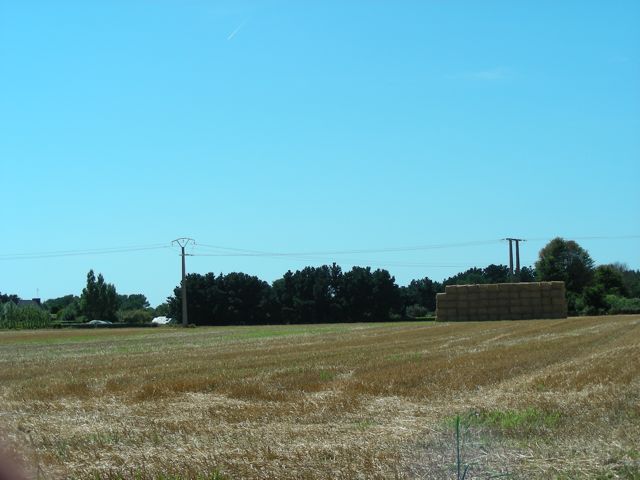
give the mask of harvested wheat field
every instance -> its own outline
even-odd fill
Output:
[[[456,478],[454,417],[462,417],[462,464],[470,465],[467,479],[507,473],[513,478],[640,478],[640,315],[557,320],[466,323],[413,323],[163,329],[0,332],[0,430],[6,446],[20,454],[32,475],[39,478],[228,478],[277,479],[336,478]]]

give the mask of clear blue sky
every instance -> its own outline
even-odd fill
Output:
[[[0,255],[162,244],[186,235],[204,244],[277,252],[377,249],[498,239],[507,236],[534,238],[640,235],[640,2],[586,1],[242,2],[135,0],[99,2],[0,0],[0,110],[1,216]],[[179,283],[180,265],[176,250],[162,249],[127,253],[15,260],[0,258],[0,290],[27,298],[79,294],[92,267],[123,293],[143,292],[157,305]],[[485,245],[416,251],[298,257],[189,257],[188,270],[201,273],[243,271],[271,281],[289,269],[324,263],[387,265],[400,284],[425,276],[438,280],[471,266],[507,262],[507,245],[496,242]],[[598,264],[619,260],[640,269],[640,239],[580,239]],[[533,240],[522,245],[522,263],[531,265],[545,240]],[[198,246],[193,253],[215,252]]]

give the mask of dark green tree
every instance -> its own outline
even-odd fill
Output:
[[[15,304],[17,304],[18,303],[20,299],[18,295],[12,294],[2,294],[0,291],[0,304],[11,302]]]
[[[487,283],[485,280],[483,269],[474,267],[448,278],[443,281],[443,285],[455,285],[476,284],[480,284]]]
[[[515,280],[515,279],[510,278],[509,269],[506,265],[501,265],[491,264],[484,268],[482,273],[483,275],[484,283],[506,283]]]
[[[522,267],[518,275],[518,280],[521,282],[535,282],[536,280],[536,273],[534,268],[525,266],[523,267]]]
[[[607,312],[609,306],[606,301],[604,289],[602,285],[591,285],[585,287],[581,296],[577,300],[577,313],[585,315],[599,315]]]
[[[98,274],[97,280],[94,273],[91,269],[87,275],[87,285],[83,290],[80,299],[80,305],[82,313],[87,319],[91,320],[96,319],[114,321],[117,319],[116,314],[118,307],[118,296],[114,285],[105,282],[102,274]]]
[[[612,265],[601,265],[596,268],[594,274],[594,285],[600,287],[605,295],[609,294],[627,297],[629,293],[624,283],[622,273]]]
[[[333,264],[332,266],[308,267],[294,273],[290,271],[286,272],[283,278],[274,281],[272,287],[272,301],[273,317],[284,323],[314,323],[339,322],[342,318],[342,307],[339,296],[342,273],[339,266]]]
[[[187,302],[189,322],[198,325],[238,325],[268,323],[266,306],[269,296],[269,285],[257,277],[234,272],[226,275],[209,273],[205,275],[195,274],[190,274],[186,276],[187,293]],[[170,316],[180,323],[182,319],[182,304],[181,289],[179,285],[174,290],[174,295],[168,298]]]
[[[150,305],[145,295],[143,294],[132,294],[128,295],[118,295],[119,310],[133,310],[146,309],[150,307]]]
[[[155,307],[154,311],[154,315],[157,316],[170,316],[170,308],[168,303],[164,302]]]
[[[624,286],[625,290],[630,298],[640,298],[640,270],[632,270],[626,265],[622,263],[614,263],[609,265],[620,273]]]
[[[79,301],[79,297],[72,294],[61,297],[46,300],[43,304],[44,307],[49,310],[50,313],[54,314],[58,314],[62,310],[68,307],[72,304]]]
[[[426,278],[411,281],[408,286],[400,288],[403,303],[405,308],[419,306],[428,312],[434,312],[436,308],[436,294],[444,290],[443,285],[438,282],[433,281],[427,277]]]
[[[339,298],[346,320],[351,322],[374,321],[384,321],[389,320],[391,313],[400,311],[401,305],[400,288],[395,284],[395,279],[387,270],[378,269],[372,272],[370,267],[354,267],[349,271],[344,273],[340,283]]]
[[[542,281],[564,281],[567,292],[578,294],[582,293],[585,287],[591,284],[593,279],[594,267],[594,262],[587,251],[578,245],[575,241],[563,239],[559,237],[550,241],[539,253],[539,258],[536,264],[536,271],[538,279]]]
[[[133,309],[131,310],[120,310],[118,313],[118,318],[120,322],[131,324],[143,324],[151,322],[153,318],[153,312],[148,309]]]

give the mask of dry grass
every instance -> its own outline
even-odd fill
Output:
[[[8,446],[20,452],[39,478],[214,478],[218,470],[229,478],[454,478],[451,418],[460,413],[465,427],[465,459],[472,464],[470,478],[486,478],[486,473],[511,473],[516,478],[640,478],[640,315],[559,320],[441,324],[423,323],[128,330],[0,332],[0,428]]]

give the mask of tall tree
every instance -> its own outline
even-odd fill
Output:
[[[20,299],[18,295],[12,294],[2,294],[0,291],[0,304],[11,302],[17,304]]]
[[[280,279],[273,282],[272,291],[272,298],[276,309],[275,313],[280,315],[280,320],[285,323],[308,323],[339,322],[342,317],[342,311],[338,296],[340,288],[341,268],[334,263],[332,266],[323,265],[319,267],[307,267],[294,273],[289,271]]]
[[[501,265],[491,264],[483,269],[483,278],[486,283],[506,283],[513,280],[510,277],[509,268],[505,265]]]
[[[269,284],[256,277],[241,273],[232,272],[226,275],[209,273],[205,275],[195,274],[188,274],[186,279],[189,322],[198,325],[236,325],[264,323],[268,322],[266,305],[269,297]],[[174,295],[167,300],[171,317],[181,323],[182,315],[182,299],[180,285],[174,289]]]
[[[624,286],[624,288],[630,298],[640,298],[640,270],[633,270],[629,268],[626,264],[620,263],[614,263],[609,266],[620,272]]]
[[[587,251],[578,245],[575,241],[563,239],[559,237],[550,241],[539,253],[539,258],[535,265],[538,279],[542,281],[564,281],[565,283],[567,292],[578,294],[582,292],[584,288],[592,282],[594,271],[594,262]]]
[[[443,291],[443,286],[439,282],[435,282],[426,277],[418,280],[412,280],[409,285],[405,287],[401,287],[401,291],[403,303],[407,307],[418,305],[430,312],[434,312],[436,308],[436,294]]]
[[[347,320],[355,322],[366,321],[385,321],[389,319],[392,312],[400,309],[401,304],[400,289],[395,283],[395,279],[387,270],[379,269],[372,272],[370,267],[354,267],[349,271],[344,273],[341,280],[339,297]]]
[[[65,296],[46,300],[42,305],[49,310],[52,314],[56,314],[67,307],[75,302],[79,301],[78,297],[72,294],[70,294]]]
[[[118,296],[114,285],[105,282],[102,274],[98,274],[97,280],[94,273],[91,269],[87,275],[87,285],[83,290],[80,298],[80,302],[82,314],[90,320],[95,319],[114,321],[117,319],[116,314],[118,307]]]
[[[595,285],[601,287],[604,294],[611,294],[621,296],[628,296],[629,292],[624,283],[622,273],[612,265],[601,265],[595,268],[594,281]]]
[[[150,307],[150,305],[145,295],[143,294],[132,294],[128,295],[118,295],[119,310],[131,310],[146,309]]]

